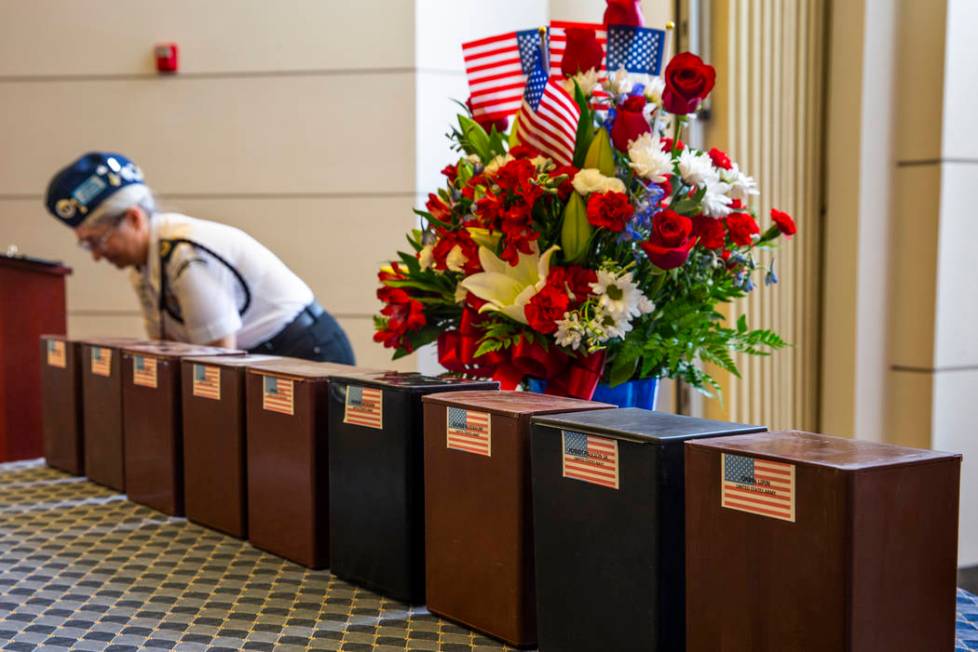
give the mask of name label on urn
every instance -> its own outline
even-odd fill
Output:
[[[151,356],[139,355],[135,355],[133,361],[133,384],[150,388],[157,388],[158,384],[157,363],[157,359]]]
[[[489,413],[470,410],[463,408],[449,406],[447,410],[446,434],[447,448],[473,454],[491,457],[491,417]]]
[[[215,400],[220,400],[221,396],[221,383],[220,370],[218,367],[195,363],[193,366],[193,379],[192,390],[193,396]]]
[[[562,475],[566,478],[582,481],[612,489],[619,490],[620,470],[617,440],[587,434],[579,432],[562,430]]]
[[[49,366],[62,368],[66,368],[66,349],[64,341],[56,340],[47,340],[47,362]]]
[[[796,465],[753,457],[727,454],[722,454],[722,462],[721,495],[722,507],[770,518],[792,522],[796,521]]]
[[[383,393],[382,389],[359,386],[348,385],[346,389],[344,418],[343,423],[381,430],[383,430]]]

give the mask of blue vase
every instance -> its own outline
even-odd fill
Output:
[[[613,387],[601,382],[597,385],[592,400],[616,405],[620,407],[636,407],[651,410],[655,410],[658,386],[658,378],[648,378],[629,381]],[[528,390],[542,394],[546,388],[546,381],[528,378]]]

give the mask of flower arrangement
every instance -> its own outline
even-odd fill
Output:
[[[652,377],[680,378],[709,395],[719,391],[719,385],[697,362],[711,363],[736,375],[738,371],[731,353],[765,354],[786,344],[774,331],[749,328],[744,317],[728,325],[716,307],[755,290],[754,276],[763,272],[765,284],[777,283],[773,268],[763,269],[754,254],[796,234],[795,224],[789,214],[773,209],[770,224],[762,230],[751,204],[758,184],[722,151],[694,149],[683,142],[685,125],[714,86],[715,70],[690,52],[674,56],[661,76],[639,75],[623,70],[602,70],[603,47],[592,29],[568,28],[560,75],[541,73],[558,104],[565,92],[576,119],[562,130],[571,134],[561,150],[558,126],[550,133],[533,129],[533,74],[528,78],[523,105],[513,122],[489,113],[466,112],[449,135],[460,158],[444,168],[445,186],[429,196],[418,227],[407,236],[411,248],[381,270],[378,297],[385,304],[376,320],[375,340],[394,350],[397,358],[437,340],[439,362],[453,373],[495,378],[510,389],[531,378],[547,381],[547,392],[590,398],[599,380],[611,385]]]

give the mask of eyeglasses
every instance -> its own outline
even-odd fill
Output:
[[[88,237],[80,239],[77,244],[82,249],[89,252],[96,250],[103,250],[108,241],[112,236],[117,228],[121,223],[124,215],[121,215],[109,221],[110,225],[101,235]]]

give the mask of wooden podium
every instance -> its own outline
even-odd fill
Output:
[[[41,360],[39,341],[41,334],[66,334],[66,301],[65,278],[72,270],[60,263],[0,255],[0,371],[0,462],[42,457]]]

